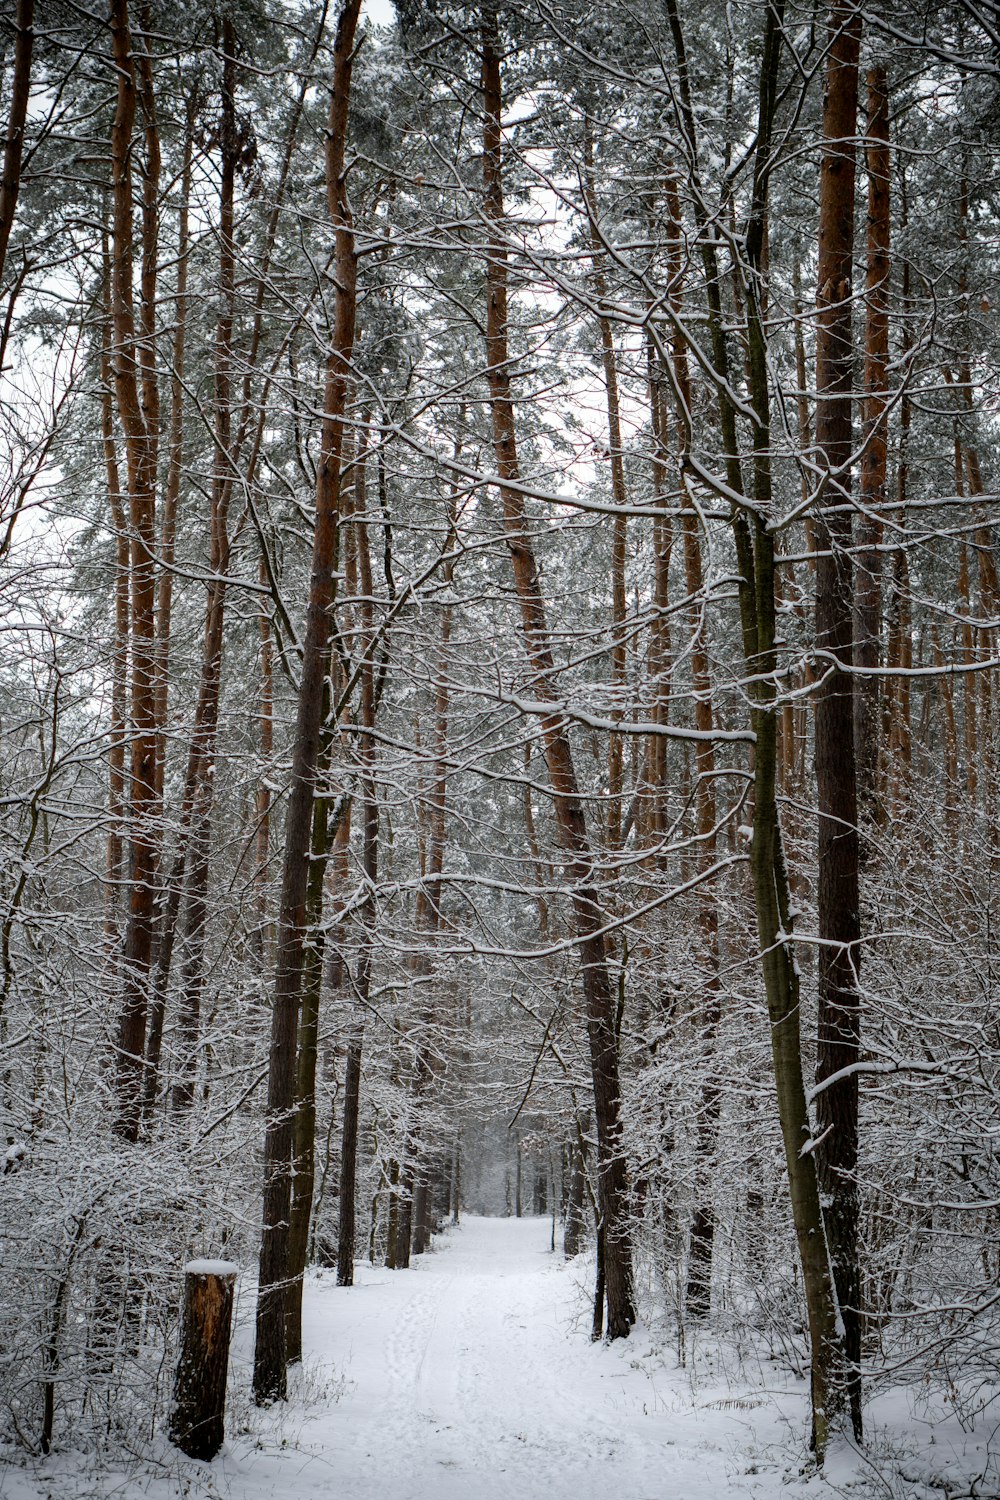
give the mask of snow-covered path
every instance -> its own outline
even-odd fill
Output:
[[[550,1254],[548,1221],[467,1218],[404,1274],[361,1266],[354,1289],[338,1289],[331,1274],[310,1283],[305,1315],[307,1389],[330,1363],[348,1382],[341,1399],[330,1405],[315,1396],[306,1403],[285,1453],[249,1453],[239,1440],[213,1466],[219,1491],[237,1500],[291,1497],[352,1500],[681,1500],[776,1494],[778,1475],[746,1472],[760,1452],[747,1429],[747,1412],[698,1409],[689,1392],[660,1387],[661,1372],[640,1335],[610,1350],[589,1343],[586,1304],[561,1256]]]
[[[969,1436],[951,1420],[937,1419],[927,1457],[874,1482],[870,1460],[842,1451],[819,1477],[805,1461],[805,1388],[772,1366],[761,1371],[762,1383],[729,1386],[705,1346],[697,1382],[641,1330],[610,1347],[590,1343],[586,1267],[551,1254],[549,1221],[468,1218],[404,1273],[359,1265],[354,1289],[337,1288],[332,1272],[315,1275],[307,1283],[304,1313],[305,1364],[294,1374],[289,1402],[261,1412],[249,1400],[254,1293],[249,1277],[243,1281],[233,1355],[226,1446],[210,1466],[184,1459],[162,1433],[125,1468],[63,1447],[38,1464],[0,1466],[0,1500],[730,1500],[859,1500],[878,1493],[899,1500],[931,1500],[940,1494],[1000,1494],[983,1476],[997,1472],[988,1452],[989,1429]],[[886,1398],[884,1431],[900,1453],[912,1446],[915,1414],[909,1401]],[[940,1475],[980,1474],[975,1489],[959,1477],[950,1489]],[[928,1489],[909,1477],[927,1472]]]

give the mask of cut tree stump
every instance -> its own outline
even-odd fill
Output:
[[[193,1260],[185,1266],[185,1293],[180,1353],[176,1372],[173,1405],[169,1430],[171,1441],[190,1457],[207,1461],[213,1459],[223,1443],[226,1387],[234,1287],[238,1268],[234,1263],[218,1260]]]

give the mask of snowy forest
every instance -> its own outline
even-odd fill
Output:
[[[0,1495],[329,1495],[402,1500],[856,1495],[981,1500],[1000,1486],[1000,770],[1000,12],[994,0],[395,0],[1,0],[0,12]],[[225,1452],[186,1446],[182,1404],[225,1360],[235,1295]],[[444,1396],[420,1373],[430,1352],[444,1370],[483,1360]],[[454,1447],[417,1457],[420,1401]],[[206,1287],[225,1315],[189,1347]],[[488,1404],[519,1454],[486,1443]],[[280,1464],[322,1450],[322,1476]]]

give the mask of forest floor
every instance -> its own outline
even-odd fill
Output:
[[[847,1451],[834,1455],[822,1477],[810,1467],[804,1443],[805,1395],[802,1385],[777,1373],[765,1383],[711,1373],[712,1359],[700,1358],[696,1377],[641,1328],[617,1345],[591,1344],[584,1266],[551,1253],[549,1220],[466,1218],[405,1274],[360,1265],[354,1289],[338,1289],[330,1272],[309,1281],[304,1320],[306,1356],[289,1405],[260,1414],[243,1395],[231,1400],[227,1446],[211,1466],[187,1462],[166,1444],[127,1470],[100,1471],[66,1453],[32,1469],[0,1468],[1,1500],[65,1500],[82,1495],[163,1500],[473,1500],[777,1500],[830,1500],[831,1495],[986,1496],[1000,1494],[996,1471],[969,1487],[969,1475],[991,1464],[981,1435],[965,1436],[953,1422],[926,1423],[935,1463],[914,1439],[914,1412],[898,1399],[877,1415],[875,1460]],[[235,1388],[246,1389],[252,1307],[245,1293],[234,1359]]]

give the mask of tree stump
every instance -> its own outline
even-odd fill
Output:
[[[185,1266],[185,1292],[181,1344],[175,1380],[173,1406],[169,1429],[171,1441],[190,1457],[208,1461],[219,1451],[224,1439],[224,1414],[233,1298],[237,1265],[221,1260],[193,1260]]]

